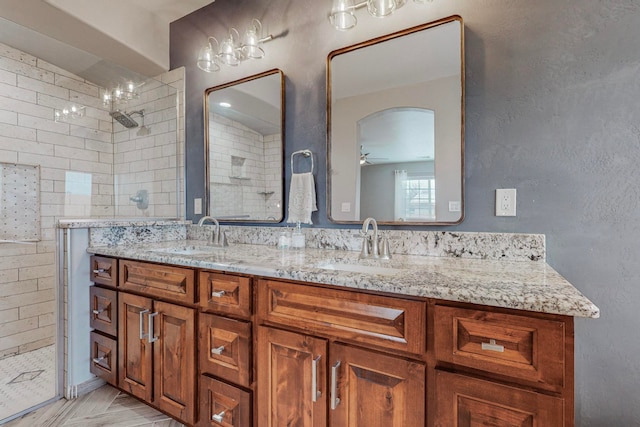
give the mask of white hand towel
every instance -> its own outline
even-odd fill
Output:
[[[310,171],[306,173],[292,173],[289,196],[288,215],[287,223],[299,223],[312,224],[311,217],[312,212],[317,211],[316,200],[315,185],[313,175]]]

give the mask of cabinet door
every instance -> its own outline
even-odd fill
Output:
[[[504,427],[532,427],[536,426],[553,427],[561,427],[567,425],[563,417],[563,399],[491,382],[442,371],[436,371],[436,386],[437,406],[435,427],[468,427],[481,426]]]
[[[150,341],[154,341],[154,403],[162,410],[173,416],[190,424],[194,424],[195,418],[196,372],[195,343],[195,315],[193,309],[162,302],[154,302],[155,311],[152,315],[153,323],[150,327]]]
[[[287,426],[306,427],[326,427],[327,402],[326,397],[326,371],[327,341],[322,339],[260,326],[258,330],[258,402],[258,425],[262,427],[283,427]]]
[[[331,411],[330,418],[331,426],[348,427],[404,427],[425,425],[425,364],[340,344],[333,344],[330,349],[331,356],[330,371],[330,401]]]
[[[119,386],[126,391],[144,400],[150,402],[152,398],[152,382],[153,378],[152,363],[152,347],[145,335],[148,328],[148,316],[152,308],[152,299],[124,293],[120,293],[119,303],[118,346]]]

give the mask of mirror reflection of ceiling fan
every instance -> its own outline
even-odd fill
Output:
[[[388,158],[378,157],[369,157],[370,153],[363,153],[363,148],[361,144],[360,157],[360,164],[361,166],[372,165],[376,163],[376,161],[384,160],[388,160]]]

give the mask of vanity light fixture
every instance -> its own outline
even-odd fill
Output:
[[[220,70],[220,64],[231,66],[237,66],[244,61],[250,59],[260,59],[264,57],[265,53],[261,47],[262,43],[269,41],[273,39],[273,35],[262,36],[262,24],[258,19],[254,18],[244,33],[241,41],[240,34],[237,29],[231,27],[226,35],[220,43],[215,37],[208,37],[207,44],[200,49],[196,64],[200,69],[206,72],[216,72]]]
[[[356,4],[353,0],[333,0],[331,12],[329,18],[332,26],[338,30],[344,31],[354,28],[357,24],[357,18],[355,15],[355,10],[362,8],[366,6],[368,11],[371,16],[379,18],[383,18],[390,15],[396,10],[400,8],[405,4],[405,0],[366,0]],[[433,0],[413,0],[414,3],[424,4],[433,2]]]

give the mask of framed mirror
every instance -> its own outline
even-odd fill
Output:
[[[330,221],[338,223],[361,223],[366,217],[373,217],[381,224],[442,225],[461,223],[464,215],[463,173],[464,133],[464,55],[462,18],[457,15],[411,28],[331,52],[327,60],[328,211]]]
[[[283,157],[284,135],[284,77],[281,70],[276,69],[207,89],[204,99],[207,206],[207,215],[226,222],[280,222],[283,217]]]

